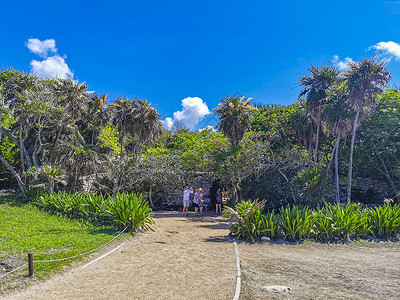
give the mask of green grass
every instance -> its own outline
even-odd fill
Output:
[[[115,232],[112,227],[95,225],[83,220],[70,219],[63,217],[46,213],[29,204],[23,204],[16,202],[8,204],[2,198],[0,206],[0,251],[2,257],[7,256],[16,257],[27,260],[27,252],[33,252],[34,256],[34,260],[48,260],[68,257],[89,251],[102,245],[109,241],[115,236]],[[44,279],[52,273],[62,270],[64,266],[82,258],[82,256],[75,259],[58,262],[44,263],[36,263],[34,266],[35,276],[40,279]]]

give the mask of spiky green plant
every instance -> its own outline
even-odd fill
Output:
[[[280,216],[282,230],[285,237],[293,240],[299,239],[300,240],[304,238],[310,237],[313,228],[314,220],[314,215],[311,209],[305,207],[300,209],[296,206],[290,207],[281,208],[279,212]]]
[[[372,233],[375,235],[391,235],[400,232],[400,207],[398,204],[392,205],[387,203],[386,205],[368,209],[367,214],[368,212],[367,220],[368,224],[371,228]]]

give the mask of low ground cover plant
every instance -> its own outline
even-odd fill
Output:
[[[129,230],[135,231],[139,229],[146,231],[152,231],[151,225],[155,224],[152,218],[153,213],[147,201],[144,200],[141,194],[131,193],[120,193],[113,197],[104,197],[93,194],[82,194],[78,193],[62,192],[63,193],[43,194],[31,202],[45,210],[71,217],[83,218],[90,221],[102,223],[112,224],[121,229],[127,228]]]
[[[336,204],[328,204],[321,208],[311,209],[307,207],[291,206],[283,207],[276,213],[273,211],[266,214],[262,214],[263,203],[247,201],[242,201],[233,208],[226,207],[224,216],[235,221],[232,225],[231,229],[231,233],[249,241],[253,242],[258,238],[265,235],[271,238],[283,238],[290,241],[299,241],[309,238],[324,241],[340,241],[349,240],[372,235],[376,237],[390,237],[400,233],[400,206],[397,204],[387,204],[374,208],[362,208],[356,204],[348,203],[344,205]]]

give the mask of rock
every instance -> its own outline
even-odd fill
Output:
[[[262,289],[266,291],[277,293],[282,292],[289,292],[290,290],[290,288],[286,286],[282,286],[276,285],[274,286],[263,286]]]
[[[271,239],[268,237],[267,236],[263,236],[262,238],[261,236],[261,241],[264,242],[271,242]]]

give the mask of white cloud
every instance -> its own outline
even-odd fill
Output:
[[[73,73],[66,62],[65,63],[66,56],[62,57],[57,53],[58,49],[56,48],[55,39],[49,39],[42,41],[36,38],[32,39],[29,39],[26,45],[31,52],[36,54],[43,58],[41,61],[37,60],[32,60],[30,63],[31,68],[31,72],[37,76],[42,77],[53,77],[65,79],[66,78],[73,78],[74,74]],[[49,56],[49,53],[52,53],[52,56]]]
[[[182,100],[182,110],[174,112],[173,118],[167,118],[163,121],[164,128],[168,129],[173,127],[174,122],[181,124],[185,127],[192,129],[197,125],[202,118],[210,113],[207,105],[201,98],[197,97],[188,97]]]
[[[205,128],[201,128],[197,130],[200,132],[206,130],[210,130],[214,132],[216,132],[215,128],[211,125],[209,125]]]
[[[340,59],[338,55],[334,55],[332,58],[332,61],[335,66],[341,71],[349,70],[348,69],[348,64],[349,62],[353,62],[352,58],[348,57],[347,56],[344,60],[340,60]]]
[[[392,41],[387,41],[389,42],[380,42],[375,45],[370,47],[369,49],[375,49],[381,51],[386,54],[393,56],[397,59],[395,60],[400,60],[400,44],[396,43]]]
[[[161,124],[162,123],[164,128],[167,130],[172,130],[174,125],[174,122],[172,118],[168,117],[164,120],[161,120]]]
[[[42,61],[32,60],[30,64],[32,73],[40,77],[49,77],[64,78],[62,79],[69,78],[73,78],[74,75],[63,58],[57,54],[53,56],[49,57]]]
[[[42,41],[36,38],[32,38],[34,39],[28,39],[28,41],[26,44],[30,51],[44,58],[48,57],[48,53],[55,53],[57,52],[57,48],[55,46],[55,40],[53,39],[49,39]]]

